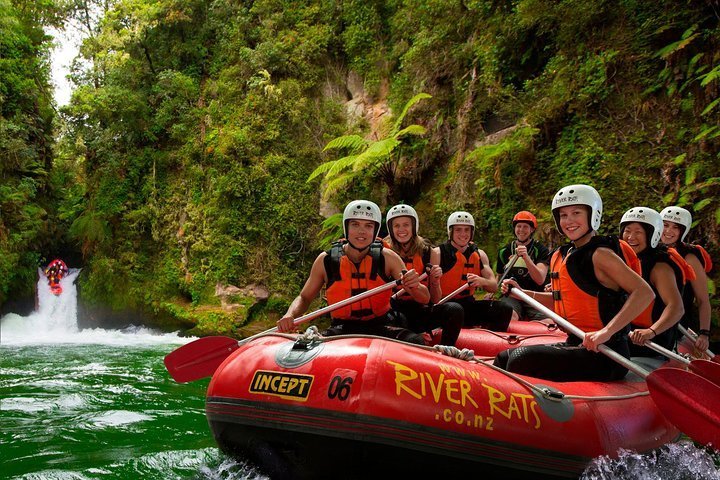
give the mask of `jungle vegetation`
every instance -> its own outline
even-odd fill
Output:
[[[417,206],[422,218],[422,234],[438,242],[445,241],[445,217],[456,208],[473,212],[478,224],[476,241],[491,254],[511,236],[510,218],[520,209],[535,211],[542,225],[537,235],[554,246],[560,242],[550,215],[550,198],[563,184],[590,183],[601,192],[605,205],[602,233],[617,233],[620,216],[630,207],[680,205],[692,210],[695,221],[689,239],[702,243],[720,263],[720,4],[715,0],[459,0],[41,0],[0,0],[0,302],[32,291],[37,267],[58,254],[73,256],[83,269],[80,281],[82,301],[115,309],[133,309],[158,319],[179,319],[196,326],[194,332],[238,332],[252,322],[267,323],[297,294],[315,256],[337,233],[337,214],[348,200],[367,197],[386,207],[400,200]],[[71,76],[76,87],[68,106],[54,106],[49,78],[50,26],[79,28],[85,37]],[[215,286],[265,286],[271,297],[260,305],[239,295],[234,312],[220,308]]]

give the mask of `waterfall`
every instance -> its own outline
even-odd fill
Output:
[[[42,270],[38,269],[39,279],[37,284],[38,304],[37,310],[25,317],[12,313],[5,315],[0,321],[0,345],[53,344],[152,344],[185,343],[192,339],[179,337],[176,333],[163,333],[142,327],[131,327],[121,330],[108,330],[100,328],[79,329],[77,319],[77,287],[75,282],[81,269],[71,268],[67,276],[61,279],[62,292],[58,297],[50,291],[48,282]]]

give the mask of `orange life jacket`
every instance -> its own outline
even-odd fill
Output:
[[[640,274],[640,262],[631,247],[625,242],[614,236],[594,236],[588,243],[577,249],[571,244],[565,245],[555,251],[551,260],[551,280],[554,302],[554,310],[583,331],[588,332],[599,330],[613,319],[622,307],[627,297],[625,292],[612,290],[601,284],[595,274],[592,257],[597,248],[603,247],[610,248],[632,269]]]
[[[440,285],[443,297],[451,293],[467,282],[467,276],[470,272],[480,276],[483,265],[477,247],[474,243],[470,243],[463,253],[457,250],[449,241],[440,245],[441,260],[440,264],[443,274],[440,280]],[[475,288],[471,287],[466,289],[454,298],[461,298],[468,297],[474,294]]]
[[[713,266],[712,260],[708,252],[701,246],[696,244],[684,243],[678,243],[676,247],[677,252],[684,258],[689,254],[691,254],[697,257],[701,263],[706,273],[708,273],[712,270]]]
[[[680,321],[680,324],[695,331],[699,328],[699,312],[695,302],[695,294],[694,290],[691,286],[687,286],[682,293],[683,303],[685,310],[684,314]],[[675,247],[678,253],[683,259],[690,255],[694,255],[700,262],[706,272],[711,271],[713,265],[710,256],[704,248],[698,245],[680,242]]]
[[[417,253],[412,257],[410,258],[401,257],[405,265],[405,269],[408,270],[414,269],[420,276],[425,270],[426,266],[430,264],[430,260],[431,248],[427,247],[421,254]],[[398,298],[401,300],[412,300],[411,294],[404,293]],[[420,282],[427,287],[428,284],[428,278]],[[397,287],[394,291],[398,291],[402,287]]]
[[[649,248],[640,253],[640,257],[642,268],[642,277],[651,287],[655,294],[655,298],[650,304],[637,318],[632,321],[632,325],[642,328],[648,328],[659,319],[666,306],[661,297],[656,287],[650,281],[651,272],[657,263],[667,263],[673,270],[678,290],[682,295],[686,282],[690,281],[695,279],[695,273],[691,266],[684,260],[674,248],[663,248],[659,246],[655,248]]]
[[[344,242],[336,242],[327,253],[323,263],[328,277],[328,285],[326,289],[326,295],[329,306],[336,303],[384,284],[391,280],[384,273],[384,258],[382,252],[383,247],[381,243],[375,242],[370,246],[368,252],[358,265],[354,264],[345,254],[343,247]],[[360,321],[369,320],[385,315],[390,309],[391,289],[331,312],[332,318],[340,320],[356,320]]]

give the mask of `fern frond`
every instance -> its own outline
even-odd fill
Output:
[[[395,138],[400,138],[406,135],[412,135],[419,136],[424,135],[427,131],[427,129],[421,125],[413,124],[399,131],[395,136]]]
[[[342,213],[339,213],[332,215],[323,221],[321,225],[321,230],[319,233],[322,237],[319,242],[321,248],[325,249],[330,247],[331,243],[342,236]]]
[[[426,93],[419,93],[410,99],[404,106],[402,111],[395,121],[392,132],[397,132],[399,129],[402,123],[410,108],[420,101],[420,100],[432,98],[432,96]]]
[[[349,149],[354,152],[359,150],[363,148],[367,145],[367,141],[359,135],[346,135],[334,139],[327,143],[323,150],[324,151],[332,149]]]
[[[379,165],[380,164],[391,155],[394,150],[400,143],[396,138],[392,137],[375,142],[366,151],[359,155],[353,165],[353,170],[357,171],[361,169]]]
[[[334,178],[327,183],[323,192],[323,199],[326,201],[338,191],[345,187],[345,186],[358,175],[351,172],[347,172],[349,173],[344,173]]]
[[[351,155],[339,159],[335,161],[333,166],[327,173],[326,177],[328,178],[333,177],[339,174],[343,170],[354,164],[353,163],[357,160],[358,155]]]
[[[336,160],[331,160],[320,165],[309,175],[307,181],[308,183],[315,179],[315,178],[331,169],[336,162]]]

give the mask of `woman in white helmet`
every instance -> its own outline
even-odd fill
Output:
[[[556,250],[550,262],[552,293],[528,291],[526,293],[557,313],[585,332],[584,341],[571,334],[565,343],[522,347],[501,352],[495,359],[495,365],[513,372],[560,381],[579,381],[583,380],[606,381],[622,379],[628,370],[599,352],[597,347],[602,344],[629,358],[628,325],[649,305],[654,296],[651,287],[638,275],[639,263],[635,254],[627,244],[616,237],[596,236],[602,217],[602,200],[594,188],[587,185],[571,185],[558,191],[553,200],[552,211],[557,229],[571,241]],[[502,292],[506,293],[510,285],[519,288],[515,280],[504,280]],[[634,265],[637,271],[630,268],[627,263]]]
[[[464,308],[464,326],[478,326],[497,331],[507,331],[513,312],[512,308],[498,301],[476,300],[474,296],[476,288],[491,293],[497,292],[497,282],[487,254],[472,242],[475,228],[474,218],[470,213],[463,211],[455,211],[447,219],[448,240],[439,246],[441,271],[440,287],[444,298],[466,284],[470,286],[451,299]]]
[[[424,271],[428,272],[428,278],[422,283],[427,286],[430,293],[430,303],[420,304],[407,294],[391,299],[391,305],[394,311],[400,314],[408,328],[417,333],[429,332],[438,327],[442,327],[442,335],[440,341],[441,345],[454,345],[462,328],[464,312],[461,306],[453,302],[447,302],[441,305],[435,305],[442,297],[440,282],[442,271],[439,265],[441,251],[419,235],[419,218],[414,208],[404,203],[389,208],[386,218],[386,222],[389,235],[384,240],[387,245],[401,257],[407,270]]]
[[[309,277],[300,293],[293,301],[285,314],[277,323],[279,332],[289,332],[295,330],[294,319],[306,312],[310,304],[319,294],[322,288],[326,285],[326,295],[329,306],[363,292],[385,284],[393,279],[402,279],[402,286],[415,301],[425,304],[431,299],[427,287],[420,282],[418,273],[413,270],[403,273],[405,266],[398,255],[375,240],[381,226],[381,211],[375,203],[365,200],[356,200],[348,204],[343,213],[343,223],[345,242],[335,244],[329,251],[320,253],[312,265]],[[324,333],[328,335],[351,334],[366,334],[384,336],[418,344],[425,344],[422,336],[403,328],[392,326],[389,318],[391,289],[331,312],[332,326]]]
[[[688,272],[692,275],[692,270],[684,260],[675,251],[660,244],[663,225],[659,212],[647,207],[635,207],[624,213],[620,223],[620,236],[634,250],[641,262],[643,278],[652,288],[656,298],[645,311],[632,322],[631,341],[631,355],[636,356],[657,356],[658,354],[648,348],[643,346],[647,341],[651,341],[670,350],[674,350],[677,338],[677,330],[675,326],[682,316],[684,311],[681,295]]]
[[[686,286],[682,295],[685,313],[680,322],[683,326],[699,334],[694,346],[701,351],[706,350],[709,346],[711,322],[711,308],[708,290],[708,282],[707,273],[712,269],[712,261],[704,248],[699,245],[684,242],[692,225],[692,215],[688,210],[677,206],[669,206],[660,212],[664,227],[661,240],[665,245],[675,248],[678,252],[692,268],[695,274],[695,279],[690,282],[690,287]]]

